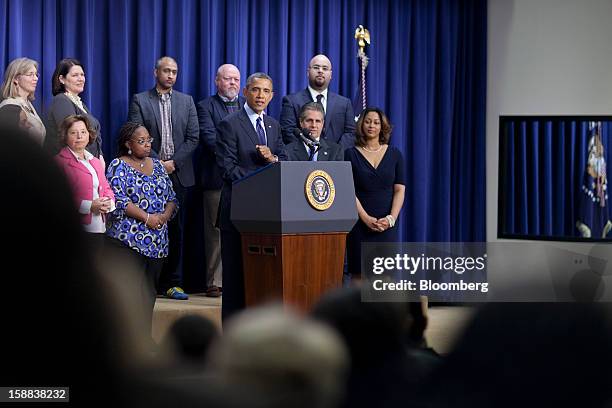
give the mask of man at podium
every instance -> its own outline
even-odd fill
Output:
[[[288,159],[282,139],[281,129],[278,122],[264,113],[273,96],[273,81],[266,73],[258,72],[249,76],[243,91],[246,102],[240,110],[229,115],[219,123],[217,130],[216,153],[217,163],[221,169],[224,182],[221,194],[218,218],[218,225],[221,231],[221,248],[224,273],[222,309],[223,320],[245,307],[244,284],[240,234],[230,220],[232,183],[271,163]]]
[[[297,140],[287,145],[286,149],[291,161],[344,161],[343,149],[336,143],[321,138],[321,133],[324,127],[324,119],[325,115],[321,104],[316,102],[309,102],[302,106],[299,116],[300,129],[295,129],[296,136]]]

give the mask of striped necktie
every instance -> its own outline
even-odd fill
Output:
[[[260,116],[256,121],[256,128],[259,140],[260,145],[267,145],[265,133],[262,124],[262,120]]]
[[[320,104],[320,105],[324,112],[325,112],[325,108],[322,101],[324,95],[320,94],[316,96],[316,103]]]

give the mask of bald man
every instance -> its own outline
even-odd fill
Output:
[[[206,281],[207,285],[206,296],[211,297],[217,297],[221,295],[222,285],[222,268],[220,244],[220,230],[215,226],[223,182],[220,169],[216,163],[215,150],[218,124],[228,115],[241,109],[245,102],[245,98],[240,95],[241,74],[237,67],[231,64],[224,64],[219,67],[216,74],[215,82],[217,93],[197,103],[197,109],[200,131],[200,153],[197,164],[200,169],[200,181],[203,189],[204,201],[204,226],[206,269]]]
[[[199,127],[195,105],[191,96],[184,94],[173,89],[178,73],[178,65],[174,59],[166,56],[161,58],[156,62],[154,72],[156,84],[153,89],[134,95],[128,114],[128,121],[141,123],[146,127],[153,140],[151,148],[151,156],[160,159],[171,179],[179,204],[179,213],[169,224],[169,238],[170,244],[168,260],[164,266],[157,291],[173,299],[184,300],[188,298],[181,287],[183,283],[183,266],[182,255],[184,223],[184,206],[187,189],[195,184],[195,178],[192,160],[193,153],[199,143]]]
[[[321,54],[313,57],[310,62],[307,70],[308,88],[286,96],[282,99],[282,109],[280,119],[284,143],[287,144],[298,141],[293,132],[299,125],[299,116],[302,106],[310,102],[319,102],[325,112],[324,127],[321,137],[326,140],[339,144],[345,149],[354,146],[355,120],[351,101],[347,98],[329,91],[328,87],[332,78],[332,64],[327,56]]]

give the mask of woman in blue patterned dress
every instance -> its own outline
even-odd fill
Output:
[[[178,208],[171,182],[160,160],[149,157],[152,139],[144,125],[128,122],[120,130],[118,140],[118,157],[111,162],[107,171],[107,178],[115,195],[116,209],[109,218],[107,233],[109,247],[115,257],[125,260],[130,269],[137,273],[136,281],[142,297],[146,315],[146,326],[150,331],[152,314],[156,296],[156,285],[164,260],[168,255],[168,222],[175,214]]]

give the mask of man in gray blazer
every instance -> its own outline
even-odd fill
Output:
[[[324,126],[324,112],[322,106],[318,103],[314,102],[310,102],[302,106],[299,117],[300,129],[296,131],[301,133],[304,136],[299,136],[300,140],[293,142],[285,147],[291,161],[340,161],[344,160],[344,155],[342,147],[336,143],[324,139],[320,137]]]
[[[299,113],[302,106],[309,102],[317,102],[321,104],[325,113],[325,124],[321,136],[324,141],[337,143],[345,149],[354,146],[355,118],[352,103],[348,98],[331,92],[328,88],[332,78],[332,68],[330,60],[324,55],[317,55],[311,59],[307,72],[308,80],[308,88],[283,97],[280,119],[280,124],[282,129],[284,143],[288,144],[297,140],[293,132],[299,125]]]
[[[153,139],[151,155],[161,160],[169,175],[179,202],[179,214],[169,223],[169,258],[163,269],[159,284],[158,290],[173,299],[184,300],[188,298],[181,287],[183,278],[183,262],[182,255],[186,189],[195,184],[192,156],[199,142],[199,127],[195,105],[191,96],[184,94],[173,89],[177,77],[178,67],[174,59],[166,56],[159,59],[156,63],[154,73],[156,80],[156,85],[153,89],[134,95],[128,114],[128,121],[142,123],[146,128]]]

